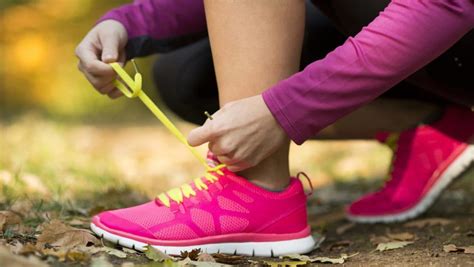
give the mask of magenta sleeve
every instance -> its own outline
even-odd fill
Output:
[[[304,70],[277,84],[263,93],[264,101],[276,119],[295,143],[300,144],[340,118],[372,100],[440,55],[474,27],[474,0],[393,0],[377,18],[354,37],[350,37],[347,41],[324,58],[309,65]]]

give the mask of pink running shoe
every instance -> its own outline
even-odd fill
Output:
[[[379,134],[378,139],[392,146],[394,153],[390,176],[389,180],[380,191],[366,195],[351,204],[346,211],[349,220],[361,223],[392,222],[403,221],[417,216],[426,211],[440,194],[452,181],[466,170],[474,160],[474,146],[472,142],[474,135],[474,113],[467,109],[449,107],[439,121],[431,125],[423,125],[413,129],[405,131],[399,134]]]
[[[188,251],[199,248],[208,253],[224,253],[261,256],[275,256],[293,253],[306,253],[311,251],[315,244],[307,221],[306,198],[301,182],[296,178],[292,178],[287,188],[281,192],[271,192],[257,186],[214,162],[213,169],[208,171],[205,176],[190,183],[161,194],[153,201],[134,207],[103,212],[92,219],[91,228],[98,235],[115,243],[142,251],[148,244],[168,254],[178,254],[182,251]]]

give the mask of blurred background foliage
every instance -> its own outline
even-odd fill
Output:
[[[34,110],[48,116],[52,116],[56,119],[100,121],[111,121],[120,114],[121,119],[127,118],[134,119],[144,111],[137,103],[123,100],[113,101],[96,93],[77,69],[77,60],[74,54],[75,47],[100,16],[110,9],[128,2],[123,0],[111,0],[105,1],[83,0],[3,0],[0,3],[2,28],[0,38],[0,48],[2,60],[0,64],[0,87],[1,95],[0,102],[3,117],[10,118],[26,111]],[[140,63],[145,71],[150,60],[141,60]],[[145,88],[151,91],[152,85],[148,78]]]
[[[0,58],[0,167],[0,202],[27,195],[62,199],[93,194],[101,195],[106,191],[124,188],[150,196],[188,181],[202,174],[202,168],[193,156],[161,126],[140,101],[122,98],[113,101],[97,93],[77,69],[78,61],[74,54],[75,47],[102,14],[114,7],[131,2],[126,0],[0,0]],[[293,146],[290,158],[293,174],[299,171],[306,171],[315,186],[321,186],[340,181],[378,177],[384,176],[388,167],[390,151],[374,142],[364,141],[317,142],[311,141],[302,146]],[[161,105],[150,76],[151,64],[156,57],[137,60],[144,75],[144,88],[151,97]],[[194,126],[180,120],[165,110],[185,133],[189,132]],[[198,149],[204,154],[208,147],[203,146]]]

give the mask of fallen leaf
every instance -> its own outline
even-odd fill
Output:
[[[444,252],[448,252],[447,253],[451,252],[455,252],[459,251],[459,250],[456,245],[452,244],[447,244],[449,245],[444,245],[443,248]]]
[[[127,254],[124,252],[120,250],[108,247],[103,247],[105,252],[110,255],[117,256],[115,257],[122,258],[127,258]]]
[[[105,256],[99,256],[101,257],[92,258],[90,267],[113,267],[113,265],[109,262]]]
[[[197,260],[198,257],[201,252],[201,249],[194,249],[190,251],[181,251],[180,257],[183,259],[188,258],[189,258],[193,261]]]
[[[13,254],[6,248],[2,247],[0,247],[0,266],[17,267],[22,267],[26,266],[31,267],[47,267],[48,265],[42,262],[37,258],[33,256],[25,257]]]
[[[18,216],[15,212],[9,211],[0,211],[0,231],[4,231],[7,226],[16,225],[20,224],[21,223],[21,219],[19,215]]]
[[[443,226],[452,223],[452,221],[448,219],[440,218],[429,218],[425,219],[421,219],[409,222],[404,224],[403,226],[406,227],[412,227],[423,228],[427,226],[432,226],[439,225]]]
[[[124,247],[122,247],[122,250],[127,253],[130,254],[137,254],[137,251],[135,250]]]
[[[29,200],[18,200],[17,202],[16,200],[10,208],[10,210],[25,217],[26,216],[30,214],[33,206],[32,202]]]
[[[339,235],[342,235],[343,234],[355,226],[355,224],[353,223],[347,223],[349,224],[345,224],[340,226],[336,229],[336,233]]]
[[[388,233],[386,234],[389,239],[396,241],[409,241],[414,239],[415,237],[415,235],[411,233],[407,232],[403,232],[401,233]]]
[[[474,254],[474,246],[460,247],[457,246],[453,244],[447,244],[449,245],[444,245],[443,248],[444,252],[450,253],[451,252],[462,252],[466,254]]]
[[[197,256],[197,261],[206,262],[216,262],[216,261],[213,256],[207,253],[200,253],[198,257]]]
[[[321,257],[317,257],[313,258],[312,257],[310,261],[314,263],[314,262],[327,263],[336,264],[340,264],[344,263],[347,258],[348,258],[347,255],[343,254],[342,253],[341,257],[337,258]]]
[[[47,244],[52,247],[60,248],[65,250],[80,246],[86,246],[92,244],[100,244],[99,240],[94,236],[93,236],[89,230],[82,229],[78,229],[67,225],[58,220],[53,220],[42,225],[43,232],[38,236],[38,240],[37,245],[39,249],[44,248]]]
[[[145,256],[149,259],[156,262],[175,261],[177,260],[175,258],[170,256],[155,248],[153,246],[147,245],[145,249]]]
[[[297,260],[301,262],[306,262],[306,263],[310,262],[314,263],[315,262],[325,263],[340,264],[344,263],[347,258],[350,258],[346,254],[342,254],[339,258],[319,257],[310,257],[305,255],[295,254],[290,254],[282,256],[279,258],[288,258],[293,260]],[[357,255],[355,254],[350,257]]]
[[[393,240],[391,240],[391,239],[385,236],[377,236],[373,235],[370,237],[370,241],[371,243],[376,245],[382,243],[387,243]]]
[[[401,248],[413,243],[414,242],[404,241],[393,241],[395,242],[382,243],[378,244],[376,250],[381,251],[391,250]]]
[[[468,247],[463,247],[464,249],[464,253],[469,254],[474,254],[474,246],[470,246]]]

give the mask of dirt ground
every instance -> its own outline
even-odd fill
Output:
[[[168,133],[161,128],[133,126],[119,128],[107,127],[61,125],[55,122],[29,117],[22,120],[0,126],[2,134],[0,153],[0,157],[0,266],[125,266],[180,266],[193,264],[200,266],[217,266],[221,264],[263,266],[277,266],[283,262],[288,266],[316,266],[332,264],[319,261],[340,262],[346,266],[474,266],[474,254],[469,253],[474,247],[474,167],[470,169],[447,190],[425,215],[407,223],[363,225],[351,224],[344,219],[344,206],[366,192],[377,189],[383,182],[383,176],[390,160],[389,150],[374,142],[311,142],[301,147],[292,147],[292,171],[306,170],[316,188],[308,202],[309,220],[315,236],[321,244],[305,258],[297,254],[285,259],[274,258],[244,257],[229,255],[213,255],[200,262],[197,253],[179,256],[173,261],[147,254],[134,252],[94,238],[88,230],[90,217],[103,210],[130,206],[147,201],[160,191],[182,183],[202,171],[185,149],[177,149]],[[179,125],[187,131],[189,126]],[[168,155],[164,161],[163,152]],[[393,250],[383,250],[390,246]]]

